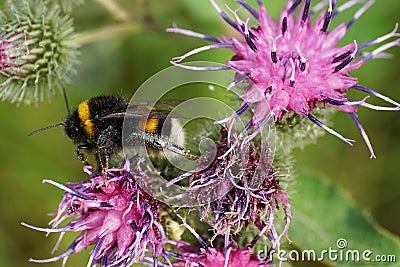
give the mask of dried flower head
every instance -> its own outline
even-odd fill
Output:
[[[104,185],[104,177],[91,172],[87,166],[84,170],[92,177],[85,182],[69,183],[65,186],[45,179],[45,182],[50,183],[64,190],[65,194],[59,206],[56,216],[51,222],[52,228],[46,229],[22,224],[33,229],[50,233],[61,233],[60,238],[54,249],[55,250],[66,232],[81,232],[64,253],[50,259],[38,260],[31,259],[32,262],[43,263],[63,260],[63,267],[68,257],[73,253],[78,253],[89,246],[94,245],[87,267],[95,265],[106,266],[130,266],[134,263],[150,258],[156,266],[158,256],[163,254],[163,246],[166,239],[163,228],[159,221],[159,212],[161,204],[143,191],[134,180],[131,173],[129,161],[126,161],[121,168],[107,169],[107,185]],[[72,218],[70,222],[63,226],[63,222]]]
[[[352,144],[353,140],[347,139],[329,127],[312,115],[315,108],[327,105],[347,113],[358,127],[371,153],[371,158],[375,157],[371,144],[356,114],[358,106],[379,110],[399,110],[400,104],[358,83],[357,78],[350,76],[349,72],[359,68],[368,60],[380,57],[386,57],[384,51],[400,44],[399,34],[396,27],[392,32],[368,42],[359,44],[355,41],[343,47],[337,47],[338,43],[357,19],[373,4],[372,0],[367,2],[359,9],[348,23],[342,23],[332,30],[328,30],[331,22],[338,14],[354,5],[366,2],[359,0],[351,0],[336,8],[336,0],[322,1],[310,10],[311,0],[305,0],[287,1],[286,8],[282,10],[279,21],[275,21],[268,13],[260,0],[258,0],[259,10],[255,9],[243,0],[236,1],[256,20],[258,26],[250,27],[250,18],[241,19],[238,14],[238,9],[234,11],[228,8],[235,19],[231,19],[217,4],[215,0],[209,0],[226,22],[240,34],[243,38],[229,37],[223,36],[219,39],[214,37],[175,27],[166,31],[173,32],[204,39],[213,42],[214,44],[198,48],[172,60],[171,64],[194,70],[218,70],[222,67],[199,67],[180,64],[181,61],[194,54],[207,50],[221,48],[231,49],[235,54],[232,59],[226,62],[226,68],[235,70],[238,74],[234,83],[248,77],[254,82],[253,86],[247,88],[242,97],[243,101],[242,108],[247,106],[254,105],[255,109],[252,125],[257,126],[261,120],[269,115],[270,111],[274,114],[276,120],[282,120],[288,113],[294,113],[305,117],[325,130],[341,139],[347,143]],[[356,100],[346,97],[346,93],[349,89],[360,91],[384,100],[394,107],[387,107],[376,106],[366,102],[367,97],[361,100]],[[311,16],[324,8],[327,3],[327,7],[313,22]],[[365,49],[377,45],[379,46],[370,52],[364,52]],[[296,10],[302,2],[301,10],[296,17]],[[384,43],[393,38],[391,42]]]
[[[237,246],[233,246],[231,240],[233,236],[244,236],[249,237],[249,233],[242,233],[251,227],[257,229],[257,236],[250,236],[253,240],[246,246],[251,249],[260,237],[267,236],[271,243],[270,252],[279,249],[281,238],[287,233],[292,215],[288,198],[279,185],[278,174],[269,166],[268,157],[261,157],[260,152],[253,147],[253,143],[237,140],[234,134],[229,137],[227,128],[221,128],[221,140],[217,142],[217,154],[213,161],[204,169],[191,173],[189,188],[205,186],[222,181],[227,182],[218,186],[224,186],[223,191],[229,186],[229,191],[213,199],[206,205],[199,207],[199,211],[202,221],[208,223],[214,235],[211,239],[213,241],[219,236],[225,239],[224,254],[216,250],[208,255],[199,256],[199,258],[206,258],[205,262],[224,262],[226,253],[229,247],[236,248],[231,252],[238,257],[246,255],[250,261],[250,251],[236,250]],[[279,209],[282,209],[286,221],[281,232],[275,222]],[[208,248],[206,244],[195,230],[182,219],[183,223],[199,241],[204,250]],[[230,141],[230,137],[238,142],[236,149]],[[176,182],[186,175],[170,181]],[[209,189],[207,197],[214,193]],[[242,158],[242,154],[247,154],[247,159]],[[204,265],[208,266],[220,266],[218,265]]]
[[[51,97],[57,89],[61,90],[64,85],[70,81],[70,77],[74,72],[78,54],[77,47],[73,42],[74,32],[72,19],[68,16],[61,16],[58,6],[43,0],[28,1],[24,0],[17,4],[9,0],[5,11],[1,11],[0,18],[0,99],[13,102],[29,104],[32,102],[37,103]]]

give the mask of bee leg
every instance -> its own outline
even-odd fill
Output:
[[[103,174],[104,181],[104,185],[107,186],[107,173],[109,161],[109,156],[107,150],[108,149],[104,146],[98,146],[97,154],[98,156],[98,160],[100,164],[101,169]]]
[[[161,136],[156,134],[145,132],[141,132],[137,133],[131,133],[130,138],[133,142],[137,141],[142,140],[144,141],[146,145],[157,150],[161,150],[165,149],[170,151],[176,154],[184,157],[190,159],[199,159],[200,157],[190,154],[190,151],[180,146],[170,142],[166,136]]]
[[[188,159],[198,159],[201,157],[194,155],[192,155],[189,150],[187,150],[184,148],[172,143],[173,144],[168,144],[167,149]]]
[[[166,149],[172,152],[182,156],[189,159],[199,159],[200,157],[190,154],[190,151],[180,146],[173,143],[170,143],[166,138],[162,138],[162,137],[157,140],[154,140],[154,143],[159,147],[162,149]]]
[[[90,165],[87,161],[86,157],[82,151],[83,150],[92,150],[93,146],[93,145],[89,143],[90,144],[86,144],[77,146],[76,151],[77,156],[80,161],[85,165]]]
[[[120,132],[112,126],[110,126],[100,134],[97,143],[97,152],[96,154],[99,162],[102,169],[104,179],[104,183],[107,187],[107,174],[106,172],[109,166],[109,159],[110,157],[120,146],[121,141],[118,141],[122,138]]]

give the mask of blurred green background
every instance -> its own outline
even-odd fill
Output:
[[[49,178],[62,183],[81,180],[86,177],[81,170],[82,165],[74,153],[75,147],[60,127],[29,137],[28,133],[43,126],[62,121],[67,114],[62,96],[58,95],[50,103],[46,102],[37,106],[17,106],[4,102],[0,104],[0,148],[1,165],[0,172],[0,266],[38,266],[28,262],[28,258],[48,258],[57,237],[53,235],[46,238],[44,234],[22,227],[21,221],[44,227],[52,217],[47,215],[55,210],[62,195],[61,190],[41,183],[42,179]],[[171,0],[157,1],[135,0],[122,0],[118,2],[131,17],[134,27],[118,34],[105,31],[99,39],[81,46],[81,63],[72,85],[67,88],[70,105],[75,106],[83,100],[101,94],[118,93],[130,97],[138,86],[152,75],[170,65],[169,60],[199,46],[207,45],[205,41],[173,34],[166,33],[165,29],[175,22],[182,27],[216,36],[233,32],[223,22],[207,0]],[[296,151],[297,170],[312,169],[329,176],[338,186],[345,189],[362,208],[370,212],[373,218],[385,228],[395,234],[400,235],[400,135],[400,113],[371,111],[361,108],[358,114],[375,148],[377,159],[370,160],[368,151],[356,127],[346,114],[337,114],[335,118],[335,129],[347,137],[358,140],[352,148],[331,135],[327,135],[303,150]],[[361,43],[390,32],[400,17],[400,0],[379,0],[352,27],[341,44],[347,44],[355,39]],[[370,87],[396,100],[400,100],[400,47],[389,50],[394,56],[392,60],[378,59],[367,62],[361,69],[353,72],[353,76],[359,77],[360,83]],[[77,32],[84,32],[115,24],[115,18],[96,1],[87,0],[84,5],[74,9],[73,15]],[[210,60],[222,63],[233,55],[230,51],[217,50],[192,57],[191,60]],[[264,1],[267,8],[275,18],[285,1]],[[86,266],[87,253],[71,257],[67,266]],[[336,17],[336,21],[348,21],[356,9],[352,9]],[[59,262],[41,266],[62,266]],[[60,251],[68,244],[66,240]],[[234,1],[225,1],[232,6]]]

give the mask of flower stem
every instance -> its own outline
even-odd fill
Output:
[[[92,30],[85,31],[77,34],[75,41],[78,44],[82,46],[92,42],[111,38],[119,34],[126,32],[136,32],[140,31],[141,27],[138,23],[132,22],[128,22],[124,23],[120,23],[111,25],[104,26],[100,28]]]
[[[114,0],[96,0],[115,17],[117,21],[122,22],[126,22],[130,21],[130,15],[126,12],[125,12],[123,8],[118,5]]]

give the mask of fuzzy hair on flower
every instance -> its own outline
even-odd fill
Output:
[[[73,42],[74,34],[73,21],[69,16],[60,14],[59,6],[46,0],[22,1],[15,1],[7,0],[5,9],[0,11],[0,98],[18,104],[22,102],[26,104],[42,102],[45,98],[50,99],[58,89],[61,93],[63,86],[70,82],[71,77],[75,72],[74,68],[78,61],[78,46]]]
[[[93,173],[86,165],[85,172],[89,174],[90,179],[82,182],[69,183],[65,186],[49,180],[43,181],[52,184],[65,191],[64,196],[56,213],[56,217],[51,222],[52,228],[41,228],[22,223],[27,227],[48,233],[61,233],[59,240],[52,252],[56,250],[65,233],[70,232],[81,232],[64,253],[52,258],[41,260],[31,259],[30,261],[38,263],[44,263],[62,260],[64,267],[69,256],[74,253],[78,253],[89,246],[94,245],[87,266],[131,266],[134,262],[151,261],[156,267],[158,261],[157,257],[164,254],[164,244],[166,240],[164,230],[159,220],[160,203],[142,190],[135,181],[130,170],[129,161],[125,161],[121,167],[107,170],[107,184],[104,184],[104,176]],[[62,223],[72,218],[64,227]]]
[[[167,31],[203,39],[213,42],[213,44],[195,49],[170,61],[174,65],[193,70],[210,70],[231,69],[237,72],[233,85],[248,77],[254,82],[253,86],[248,87],[242,96],[243,102],[239,113],[253,105],[255,110],[251,126],[256,126],[272,112],[277,122],[292,113],[302,116],[351,145],[354,141],[344,137],[313,116],[313,111],[326,105],[347,113],[355,123],[369,149],[372,159],[375,155],[371,143],[357,116],[357,107],[363,107],[379,110],[399,110],[399,103],[359,83],[357,78],[350,75],[350,71],[360,68],[367,61],[374,58],[387,57],[386,50],[400,44],[397,23],[392,32],[365,43],[358,43],[355,39],[352,43],[338,48],[339,43],[356,20],[372,5],[374,1],[350,0],[336,8],[336,0],[322,1],[318,3],[311,9],[311,0],[287,1],[286,7],[281,12],[278,22],[269,15],[261,1],[257,0],[259,10],[255,9],[243,0],[236,0],[248,13],[249,17],[244,19],[240,18],[237,10],[232,10],[227,6],[232,16],[228,16],[214,0],[209,0],[224,20],[237,31],[241,38],[223,36],[219,38],[175,27],[167,29]],[[221,67],[199,67],[180,63],[190,56],[203,51],[220,48],[229,49],[236,54]],[[363,4],[349,22],[339,24],[335,29],[330,29],[331,22],[341,12],[357,4]],[[370,95],[379,98],[394,106],[378,106],[365,102]],[[368,94],[364,99],[358,100],[349,98],[345,95],[349,90],[360,91]],[[250,16],[256,21],[257,26],[251,27]],[[316,19],[312,21],[312,15],[321,12]],[[374,46],[378,46],[371,51],[365,50]],[[296,11],[300,6],[300,12],[296,16]]]

